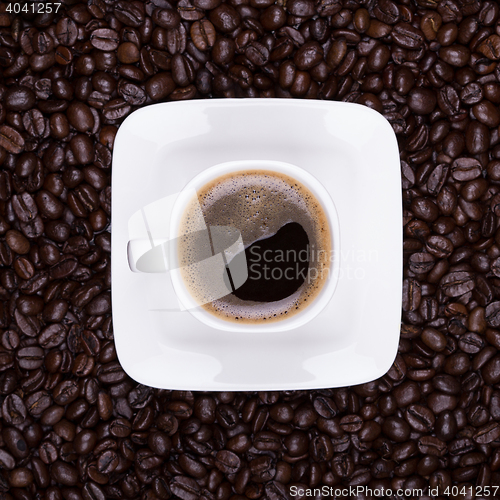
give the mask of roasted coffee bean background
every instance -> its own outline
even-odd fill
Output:
[[[291,485],[334,485],[403,488],[500,485],[500,74],[500,9],[496,0],[238,0],[65,1],[57,14],[8,14],[2,1],[0,12],[0,499],[141,499],[286,499]],[[300,97],[356,102],[377,110],[391,122],[400,144],[404,213],[404,271],[401,340],[395,364],[383,378],[360,386],[330,390],[247,393],[203,393],[156,390],[136,384],[121,370],[113,342],[110,295],[110,169],[114,138],[121,121],[138,107],[161,101],[216,97]],[[470,489],[458,498],[474,498]]]

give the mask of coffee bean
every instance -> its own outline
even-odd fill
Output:
[[[105,500],[106,496],[104,491],[101,486],[94,482],[89,481],[84,484],[82,491],[82,497],[86,500]]]
[[[215,29],[213,25],[210,21],[206,20],[201,20],[193,23],[190,33],[193,41],[196,47],[200,50],[204,51],[214,46],[216,39],[216,34]]]
[[[54,401],[58,404],[63,405],[68,404],[75,400],[78,396],[78,384],[74,381],[68,380],[60,383],[54,388],[53,395]]]
[[[35,102],[35,95],[31,89],[27,87],[21,86],[13,86],[8,89],[4,97],[5,101],[5,105],[9,110],[16,111],[27,111],[34,106]]]
[[[410,405],[407,409],[404,415],[405,419],[412,428],[419,432],[432,432],[435,422],[435,417],[433,413],[426,406],[418,405]]]
[[[221,1],[222,0],[193,0],[193,5],[198,8],[201,9],[211,10],[220,5]]]
[[[120,44],[117,51],[117,56],[119,61],[124,64],[133,64],[139,61],[140,57],[140,53],[138,47],[134,43],[130,42],[125,42]]]
[[[426,39],[430,41],[435,40],[437,34],[441,26],[442,22],[442,18],[437,11],[428,11],[422,18],[420,22],[420,27]]]
[[[174,476],[169,483],[170,490],[177,496],[183,500],[193,500],[198,498],[199,493],[200,489],[197,482],[193,479],[186,476]]]
[[[97,470],[101,473],[106,475],[112,473],[116,468],[118,466],[119,460],[118,456],[116,452],[112,450],[107,450],[100,454],[97,460]],[[140,457],[137,457],[138,463],[141,463]]]
[[[435,456],[443,456],[447,451],[446,443],[435,437],[431,436],[424,436],[418,440],[418,447],[421,452],[427,454]]]
[[[27,370],[34,370],[38,368],[43,365],[44,353],[42,349],[38,347],[28,347],[20,349],[17,353],[17,357],[18,361],[20,367]]]
[[[398,417],[390,417],[386,418],[382,427],[382,430],[385,435],[394,441],[399,442],[403,442],[407,440],[410,434],[410,427],[405,421]]]
[[[91,32],[90,37],[90,42],[92,46],[98,49],[105,51],[111,51],[117,49],[119,42],[119,35],[115,30],[106,28],[98,28]]]
[[[1,449],[3,450],[0,450],[0,462],[4,468],[10,470],[14,468],[15,466],[15,458],[9,453],[5,450]]]
[[[313,2],[309,0],[291,0],[287,5],[287,11],[296,16],[302,17],[306,17],[314,15],[315,11]]]
[[[447,238],[443,236],[435,235],[427,238],[426,243],[426,248],[428,252],[438,258],[449,257],[453,251],[453,243]]]
[[[428,346],[435,351],[441,351],[445,349],[446,345],[446,337],[442,333],[437,330],[433,328],[426,328],[422,333],[422,341]]]
[[[23,138],[19,132],[13,128],[7,125],[0,125],[0,146],[4,148],[7,152],[17,154],[21,152],[24,148],[25,142]]]
[[[434,387],[442,392],[449,394],[458,394],[460,391],[460,385],[457,379],[449,375],[445,374],[441,374],[434,377],[433,382]]]
[[[90,163],[93,159],[93,145],[91,139],[86,135],[81,134],[77,134],[71,139],[70,143],[70,147],[75,159],[78,164],[86,164]]]
[[[481,444],[486,444],[490,443],[500,437],[500,425],[497,423],[491,423],[486,425],[479,428],[473,437],[474,441]]]
[[[236,473],[240,468],[241,464],[240,460],[238,456],[232,452],[224,450],[217,452],[215,463],[218,469],[224,473]]]
[[[76,485],[78,478],[78,474],[76,469],[72,465],[65,463],[61,461],[55,461],[51,466],[51,473],[56,481],[61,484],[67,486],[72,486]]]
[[[446,47],[442,47],[439,52],[440,57],[447,63],[453,66],[458,67],[462,67],[466,65],[470,57],[470,50],[466,47],[462,45],[457,44]]]
[[[408,103],[409,107],[415,112],[419,114],[428,114],[432,112],[435,106],[437,101],[434,92],[428,89],[420,88],[422,89],[414,89],[410,91]]]
[[[408,49],[417,49],[422,45],[423,41],[423,35],[421,31],[415,28],[408,23],[399,23],[395,25],[391,34],[391,37],[394,42],[401,47]]]
[[[312,68],[318,64],[323,58],[323,51],[319,43],[315,41],[310,41],[301,46],[294,56],[294,61],[296,65],[299,70],[307,70]]]
[[[456,180],[461,181],[469,181],[474,179],[478,177],[481,173],[481,167],[480,163],[476,160],[472,158],[459,158],[453,162],[452,167],[452,175]]]
[[[77,101],[70,104],[67,111],[67,116],[70,123],[74,128],[80,132],[88,132],[92,130],[94,126],[94,118],[89,107],[83,103],[77,102]]]
[[[41,347],[46,349],[56,347],[63,343],[66,337],[66,330],[63,325],[59,324],[50,325],[43,330],[38,337],[38,341]],[[65,306],[64,305],[62,311],[68,307]],[[56,316],[54,319],[58,319]]]
[[[4,400],[2,407],[2,413],[4,420],[7,424],[13,425],[17,425],[22,424],[25,420],[27,416],[27,412],[26,407],[22,399],[18,395],[14,394],[9,394]]]
[[[72,46],[76,42],[78,34],[76,23],[75,24],[74,20],[68,17],[62,17],[58,22],[55,29],[55,32],[57,39],[61,45],[68,46]]]
[[[182,86],[186,86],[194,80],[195,74],[191,64],[188,59],[179,54],[175,54],[172,58],[172,78],[176,84]]]
[[[175,88],[175,84],[170,74],[168,73],[159,73],[146,82],[146,90],[149,96],[153,100],[160,100],[165,98],[172,93]]]
[[[363,425],[363,420],[359,416],[355,415],[347,415],[340,419],[340,428],[346,432],[356,432],[360,430]]]
[[[30,249],[30,245],[28,240],[23,234],[16,230],[9,230],[6,234],[6,242],[10,249],[18,254],[23,255],[28,253]]]
[[[419,197],[413,199],[411,206],[413,212],[422,219],[429,222],[432,222],[438,218],[439,211],[435,203],[431,199]]]
[[[477,121],[472,121],[467,127],[465,137],[465,143],[468,151],[472,154],[476,154],[484,152],[488,148],[489,144],[489,140],[487,136],[488,132],[488,128],[484,124]]]
[[[437,437],[445,442],[449,441],[455,437],[458,429],[457,423],[456,419],[454,415],[451,411],[443,411],[437,419],[435,429]]]
[[[11,471],[9,478],[10,485],[15,488],[20,488],[29,487],[33,482],[33,474],[31,470],[27,468],[23,467]]]
[[[157,25],[167,29],[171,29],[176,28],[179,24],[181,19],[179,13],[171,9],[164,9],[158,8],[153,11],[152,19]]]
[[[489,59],[496,60],[500,59],[500,38],[497,34],[493,34],[487,38],[479,45],[478,50],[480,52]]]
[[[492,327],[500,326],[500,302],[493,302],[486,307],[485,315],[487,324]]]
[[[441,285],[443,288],[444,292],[447,296],[454,297],[462,295],[472,290],[475,285],[472,274],[464,271],[450,273],[445,275],[441,281]]]
[[[34,416],[38,416],[42,414],[52,403],[52,399],[46,391],[39,391],[30,395],[25,401],[27,409],[30,414]]]
[[[235,30],[238,26],[240,22],[240,16],[236,9],[234,9],[231,5],[227,4],[222,4],[210,11],[209,18],[212,24],[219,30],[224,33],[229,33]]]

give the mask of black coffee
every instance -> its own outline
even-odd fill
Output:
[[[186,209],[182,217],[179,244],[179,263],[184,284],[190,293],[205,310],[226,320],[248,323],[268,322],[286,318],[302,310],[312,302],[325,283],[330,269],[331,239],[328,220],[318,200],[302,183],[287,175],[267,170],[248,170],[220,176],[201,188]],[[222,227],[241,236],[242,246],[228,258],[213,239],[214,228]],[[214,266],[221,266],[217,255],[225,255],[225,266],[217,267],[217,275],[212,274],[215,267],[207,268],[207,259],[213,258]],[[247,278],[240,281],[233,270],[237,269],[240,277],[242,266]],[[211,231],[203,233],[201,226],[207,226]],[[234,244],[235,234],[227,245]]]
[[[259,302],[275,302],[287,298],[297,291],[306,279],[309,266],[309,239],[305,230],[300,224],[293,222],[285,224],[274,236],[255,241],[244,250],[247,264],[248,278],[241,287],[235,288],[229,266],[226,267],[226,272],[234,290],[232,294],[241,300]]]

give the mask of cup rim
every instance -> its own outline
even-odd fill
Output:
[[[181,216],[192,197],[198,190],[212,180],[223,175],[248,170],[268,170],[288,175],[296,179],[308,188],[321,204],[327,217],[331,238],[331,249],[333,257],[330,261],[330,271],[325,283],[312,303],[302,310],[290,317],[270,323],[239,324],[235,322],[222,319],[207,311],[194,299],[185,285],[178,264],[177,249],[169,256],[171,281],[175,292],[179,301],[185,309],[200,321],[206,325],[216,329],[228,331],[249,333],[256,332],[262,333],[288,331],[304,325],[316,317],[328,304],[334,295],[338,282],[340,271],[340,227],[337,209],[329,193],[317,178],[302,168],[290,163],[272,160],[235,160],[214,165],[204,170],[191,179],[179,194],[172,209],[170,225],[170,239],[175,240],[179,234]]]

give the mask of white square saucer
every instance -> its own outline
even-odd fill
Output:
[[[402,281],[402,205],[399,154],[395,135],[389,123],[377,112],[358,104],[292,99],[224,99],[164,103],[145,107],[131,114],[120,127],[114,145],[112,181],[112,306],[115,342],[119,359],[125,371],[138,382],[158,388],[218,391],[291,390],[346,386],[363,383],[380,377],[389,369],[396,355],[400,332]],[[145,215],[149,206],[179,192],[196,176],[206,169],[220,163],[250,160],[285,162],[298,166],[312,175],[326,188],[336,207],[340,231],[340,271],[334,295],[323,310],[309,322],[292,330],[268,332],[247,332],[216,329],[201,322],[189,311],[180,311],[168,307],[176,298],[167,273],[138,273],[130,270],[128,242],[141,232],[155,244],[153,233],[136,225],[138,216]]]

